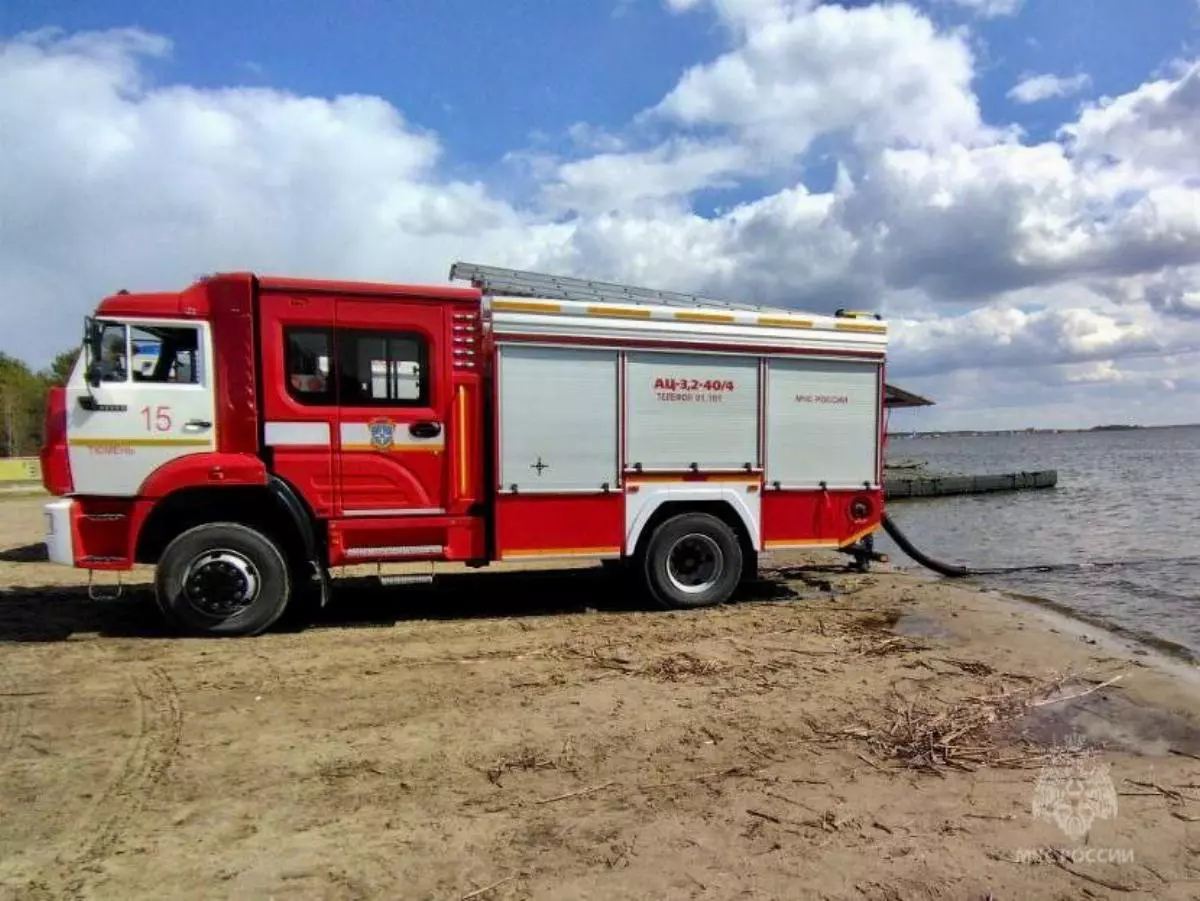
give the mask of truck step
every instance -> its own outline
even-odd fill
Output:
[[[435,577],[431,574],[392,574],[390,575],[380,575],[378,578],[380,584],[386,586],[426,584],[432,584]]]

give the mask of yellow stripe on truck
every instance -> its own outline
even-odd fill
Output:
[[[719,313],[697,312],[677,312],[673,315],[675,319],[681,321],[703,323],[731,323],[735,321],[735,317],[731,314]]]
[[[648,309],[613,306],[594,305],[587,307],[587,314],[594,316],[601,316],[623,318],[648,319],[652,317],[652,311]]]
[[[556,313],[561,312],[561,305],[557,303],[530,301],[492,300],[491,305],[493,310],[512,312],[545,312]]]
[[[770,327],[812,329],[814,325],[813,320],[799,319],[786,317],[758,316],[758,323],[763,326]]]
[[[468,492],[468,475],[469,471],[467,422],[468,416],[466,387],[460,384],[456,390],[456,408],[458,423],[458,481],[460,497],[466,497]]]

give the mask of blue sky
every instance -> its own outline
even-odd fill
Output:
[[[823,310],[849,305],[881,308],[896,325],[893,371],[943,401],[928,420],[949,425],[1084,424],[1125,411],[1148,422],[1200,418],[1200,166],[1194,162],[1200,126],[1200,4],[1195,0],[922,0],[909,4],[820,4],[815,0],[612,0],[260,2],[189,4],[120,0],[98,3],[8,0],[0,6],[0,132],[16,137],[0,145],[0,292],[38,299],[66,334],[95,297],[118,286],[175,287],[204,271],[239,268],[354,277],[441,280],[455,258],[550,269]],[[46,331],[26,334],[0,312],[0,344],[40,361],[60,348]]]

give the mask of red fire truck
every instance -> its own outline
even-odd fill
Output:
[[[86,323],[83,351],[67,385],[51,393],[42,459],[45,486],[56,498],[45,508],[50,559],[84,569],[118,571],[153,563],[157,602],[177,630],[208,635],[254,635],[273,625],[290,605],[329,598],[332,568],[379,563],[382,577],[413,561],[489,562],[582,557],[629,561],[652,597],[668,607],[689,608],[724,602],[768,549],[853,546],[880,525],[886,325],[873,315],[813,315],[612,284],[456,263],[445,286],[367,283],[221,274],[174,293],[119,293],[104,299]]]

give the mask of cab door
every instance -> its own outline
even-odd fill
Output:
[[[446,509],[449,408],[449,367],[444,346],[446,306],[438,301],[338,298],[336,314],[340,454],[337,461],[340,500],[344,516],[395,516],[440,514]]]
[[[99,321],[98,359],[93,360],[97,384],[89,383],[86,356],[78,362],[66,389],[68,417],[68,452],[76,494],[133,497],[150,474],[179,457],[215,450],[217,435],[214,404],[211,337],[206,321],[142,320]]]
[[[326,518],[336,515],[337,502],[334,464],[338,418],[335,380],[333,376],[335,303],[331,297],[266,291],[260,297],[261,325],[262,392],[264,417],[263,436],[268,462],[272,472],[292,485],[308,503],[317,517]]]

